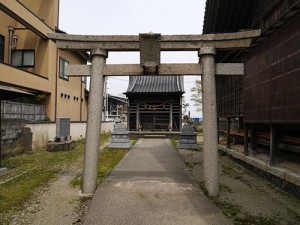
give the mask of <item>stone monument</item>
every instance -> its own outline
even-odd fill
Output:
[[[48,142],[47,147],[47,151],[53,152],[60,151],[68,151],[74,149],[76,145],[76,142],[73,140],[71,140],[70,131],[70,118],[57,118],[56,123],[56,136],[54,137],[54,141],[50,142]]]
[[[191,124],[185,124],[181,131],[180,135],[179,136],[179,140],[176,146],[176,148],[185,149],[199,149],[199,145],[197,143],[197,134]]]

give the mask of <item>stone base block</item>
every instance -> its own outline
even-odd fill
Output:
[[[130,142],[122,142],[124,143],[120,142],[113,142],[115,143],[110,143],[108,146],[108,148],[119,148],[130,149],[131,147],[131,146]]]
[[[187,144],[178,143],[176,146],[176,148],[181,149],[194,149],[199,150],[200,148],[201,147],[197,144],[191,144],[185,143]]]
[[[62,151],[69,151],[75,148],[76,144],[76,142],[72,140],[68,141],[62,142],[49,142],[47,145],[47,151],[53,152]]]

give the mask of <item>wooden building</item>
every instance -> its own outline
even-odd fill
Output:
[[[243,119],[245,126],[245,132],[251,131],[251,148],[255,153],[258,145],[270,146],[270,164],[275,163],[276,157],[283,156],[283,152],[289,154],[300,154],[300,48],[300,0],[295,0],[207,0],[203,33],[216,33],[235,32],[250,29],[261,29],[262,33],[249,49],[242,51],[219,51],[216,58],[217,62],[243,62],[245,66],[245,75],[241,77],[217,77],[217,103],[218,117],[231,118],[235,117]],[[248,146],[246,137],[245,154],[248,154]]]
[[[129,80],[129,85],[125,94],[128,98],[128,127],[130,131],[140,130],[147,131],[166,131],[168,130],[179,131],[181,127],[182,115],[181,99],[184,92],[183,80],[183,76],[158,76],[147,75],[143,76],[131,76]]]

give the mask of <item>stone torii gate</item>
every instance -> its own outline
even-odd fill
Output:
[[[88,115],[84,161],[82,194],[91,194],[96,190],[96,185],[98,162],[98,153],[100,145],[101,119],[101,114],[103,102],[103,94],[104,76],[170,75],[202,75],[203,103],[203,116],[204,122],[203,129],[204,133],[203,140],[203,161],[205,189],[210,196],[217,196],[219,192],[218,151],[218,141],[217,118],[215,75],[244,75],[244,64],[238,64],[215,63],[216,50],[233,49],[241,49],[249,47],[253,38],[260,36],[260,30],[232,33],[196,35],[164,35],[151,33],[136,35],[115,35],[111,36],[81,35],[72,35],[57,33],[52,33],[48,34],[49,38],[55,41],[59,49],[70,51],[90,51],[91,61],[91,65],[70,65],[66,67],[66,75],[73,76],[91,76],[90,92],[88,106]],[[160,64],[160,51],[197,51],[200,58],[200,63],[172,64]],[[109,51],[140,51],[140,64],[112,64],[106,65],[106,60]]]

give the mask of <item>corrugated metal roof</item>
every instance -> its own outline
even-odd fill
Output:
[[[184,93],[183,76],[156,76],[146,75],[144,76],[131,76],[130,75],[128,88],[125,94],[136,93]]]

